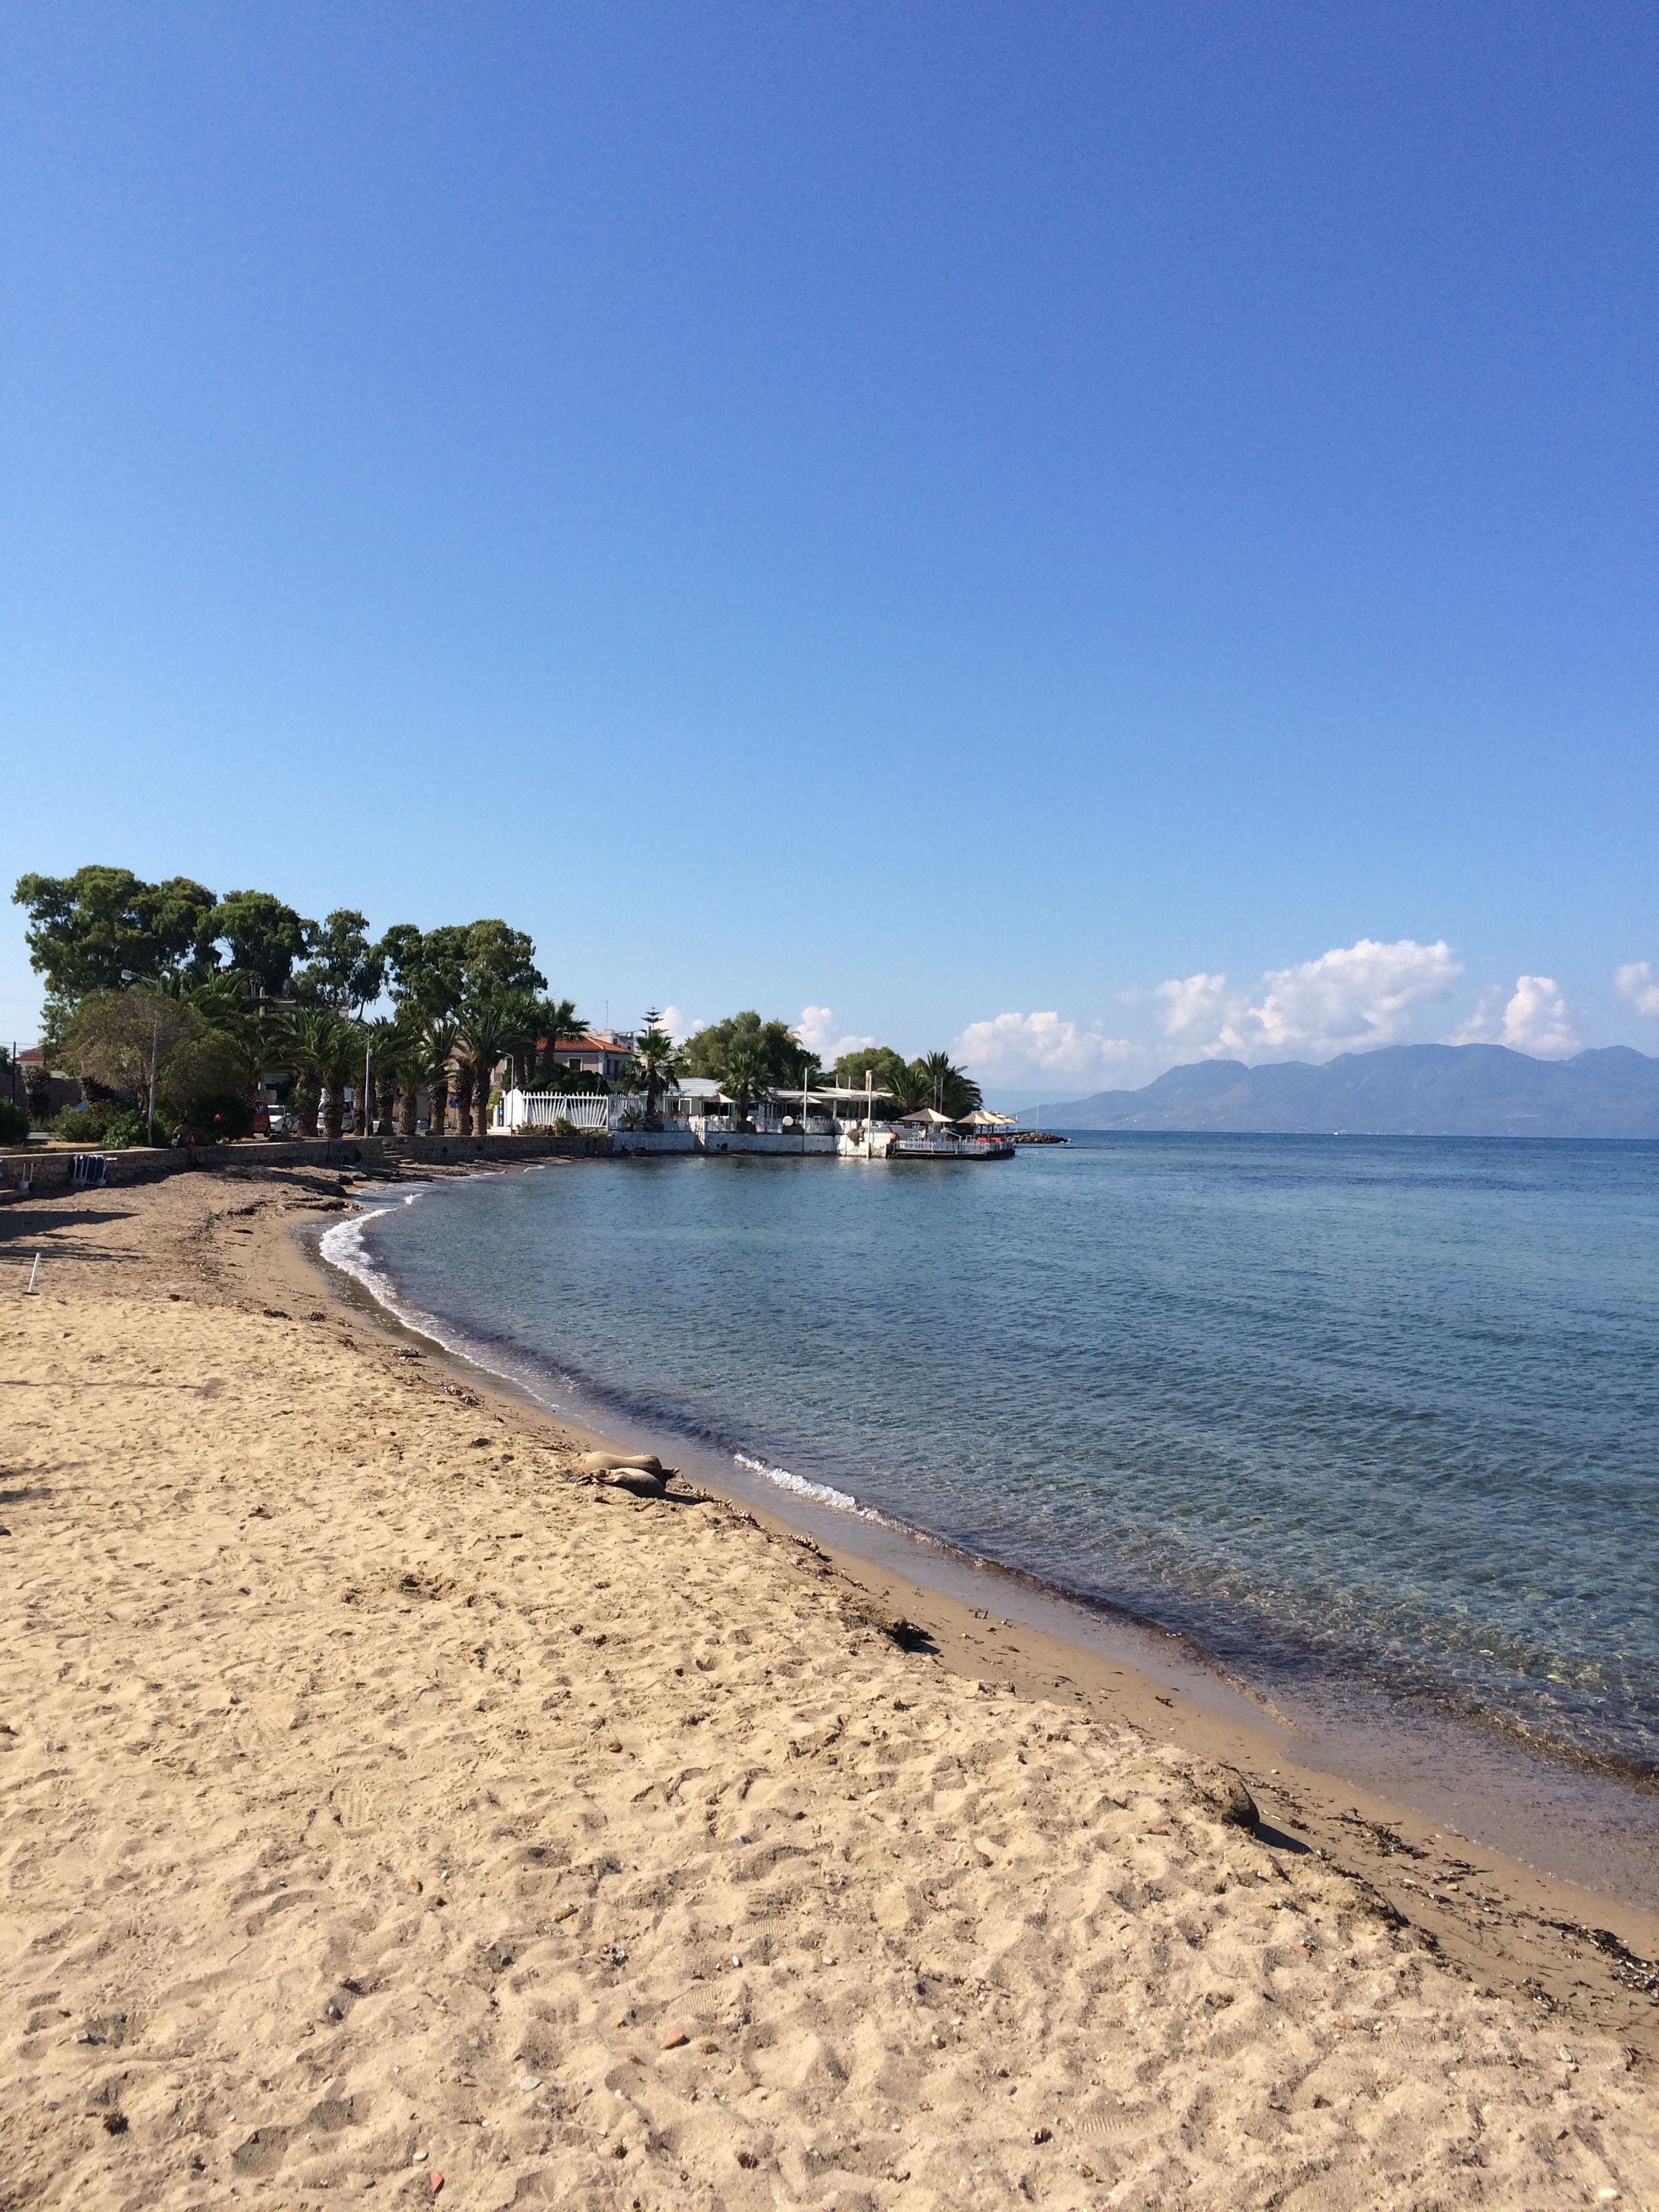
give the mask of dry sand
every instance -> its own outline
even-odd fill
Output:
[[[332,1177],[194,1177],[0,1213],[6,1605],[0,1631],[0,1785],[4,1794],[0,2208],[410,2203],[630,2207],[1278,2206],[1407,2208],[1659,2203],[1650,2000],[1630,1962],[1559,1930],[1543,1972],[1547,1921],[1583,1917],[1584,1898],[1543,1883],[1527,1908],[1441,1902],[1409,1917],[1318,1849],[1226,1824],[1229,1779],[1197,1742],[1159,1739],[1027,1647],[1017,1694],[970,1679],[942,1601],[911,1602],[936,1649],[902,1650],[872,1580],[722,1503],[644,1503],[571,1482],[572,1440],[331,1304],[286,1231],[339,1188]],[[35,1246],[48,1253],[39,1297],[19,1295]]]

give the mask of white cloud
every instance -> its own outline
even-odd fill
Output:
[[[1247,994],[1229,992],[1226,975],[1199,973],[1184,979],[1158,984],[1153,995],[1165,1003],[1158,1018],[1160,1027],[1173,1042],[1194,1048],[1208,1057],[1233,1049],[1237,1043],[1237,1024],[1248,1012]]]
[[[843,1055],[874,1046],[875,1037],[842,1033],[830,1007],[809,1006],[804,1008],[793,1032],[811,1052],[816,1054],[822,1063],[830,1065]]]
[[[1061,1018],[1056,1012],[1009,1012],[969,1024],[953,1042],[953,1055],[976,1077],[1003,1082],[1040,1075],[1080,1081],[1103,1076],[1124,1060],[1138,1056],[1139,1048],[1127,1042],[1108,1036],[1097,1024],[1079,1024]]]
[[[1453,1044],[1485,1042],[1498,1044],[1539,1057],[1563,1057],[1577,1052],[1583,1042],[1580,1023],[1553,978],[1522,975],[1506,1001],[1500,985],[1484,990],[1473,1016],[1443,1041]]]
[[[1265,974],[1255,993],[1231,988],[1225,975],[1200,973],[1161,983],[1152,995],[1163,1002],[1158,1024],[1170,1041],[1206,1057],[1229,1056],[1253,1061],[1310,1053],[1328,1055],[1389,1044],[1399,1040],[1419,1002],[1444,995],[1464,973],[1444,941],[1425,945],[1407,939],[1388,944],[1363,939],[1350,947],[1333,949],[1312,960]]]
[[[689,1019],[678,1007],[671,1006],[661,1010],[659,1025],[678,1043],[682,1043],[706,1024],[701,1018]]]
[[[1659,978],[1656,977],[1651,962],[1641,961],[1620,966],[1615,975],[1615,987],[1619,994],[1631,1001],[1638,1013],[1659,1019]]]

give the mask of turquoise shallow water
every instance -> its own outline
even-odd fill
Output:
[[[879,1168],[833,1161],[680,1158],[557,1168],[448,1183],[373,1216],[351,1234],[361,1261],[457,1342],[539,1385],[788,1473],[1073,1590],[1186,1631],[1258,1682],[1376,1684],[1598,1757],[1659,1771],[1659,1146],[1136,1134],[1025,1151],[1011,1164]]]

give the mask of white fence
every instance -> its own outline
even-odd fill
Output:
[[[642,1108],[644,1102],[594,1093],[529,1092],[516,1089],[507,1091],[497,1103],[492,1126],[500,1131],[552,1128],[561,1121],[582,1132],[605,1132],[619,1126],[623,1110],[631,1104]]]
[[[551,1128],[562,1121],[579,1132],[618,1132],[631,1126],[637,1128],[647,1110],[643,1095],[526,1091],[514,1088],[497,1102],[490,1124],[496,1131]],[[690,1127],[690,1121],[668,1111],[660,1117],[663,1130],[682,1133]],[[678,1094],[670,1094],[662,1103],[671,1109]]]

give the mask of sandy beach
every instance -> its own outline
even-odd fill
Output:
[[[644,1499],[577,1477],[590,1443],[338,1299],[295,1235],[349,1202],[338,1176],[252,1170],[14,1205],[0,1214],[3,1413],[0,1744],[6,1893],[0,2208],[433,2202],[447,2206],[937,2208],[986,2205],[1431,2209],[1659,2203],[1652,1917],[1474,1849],[1334,1778],[1268,1763],[1267,1739],[1165,1695],[1156,1683],[908,1587],[719,1498]]]

